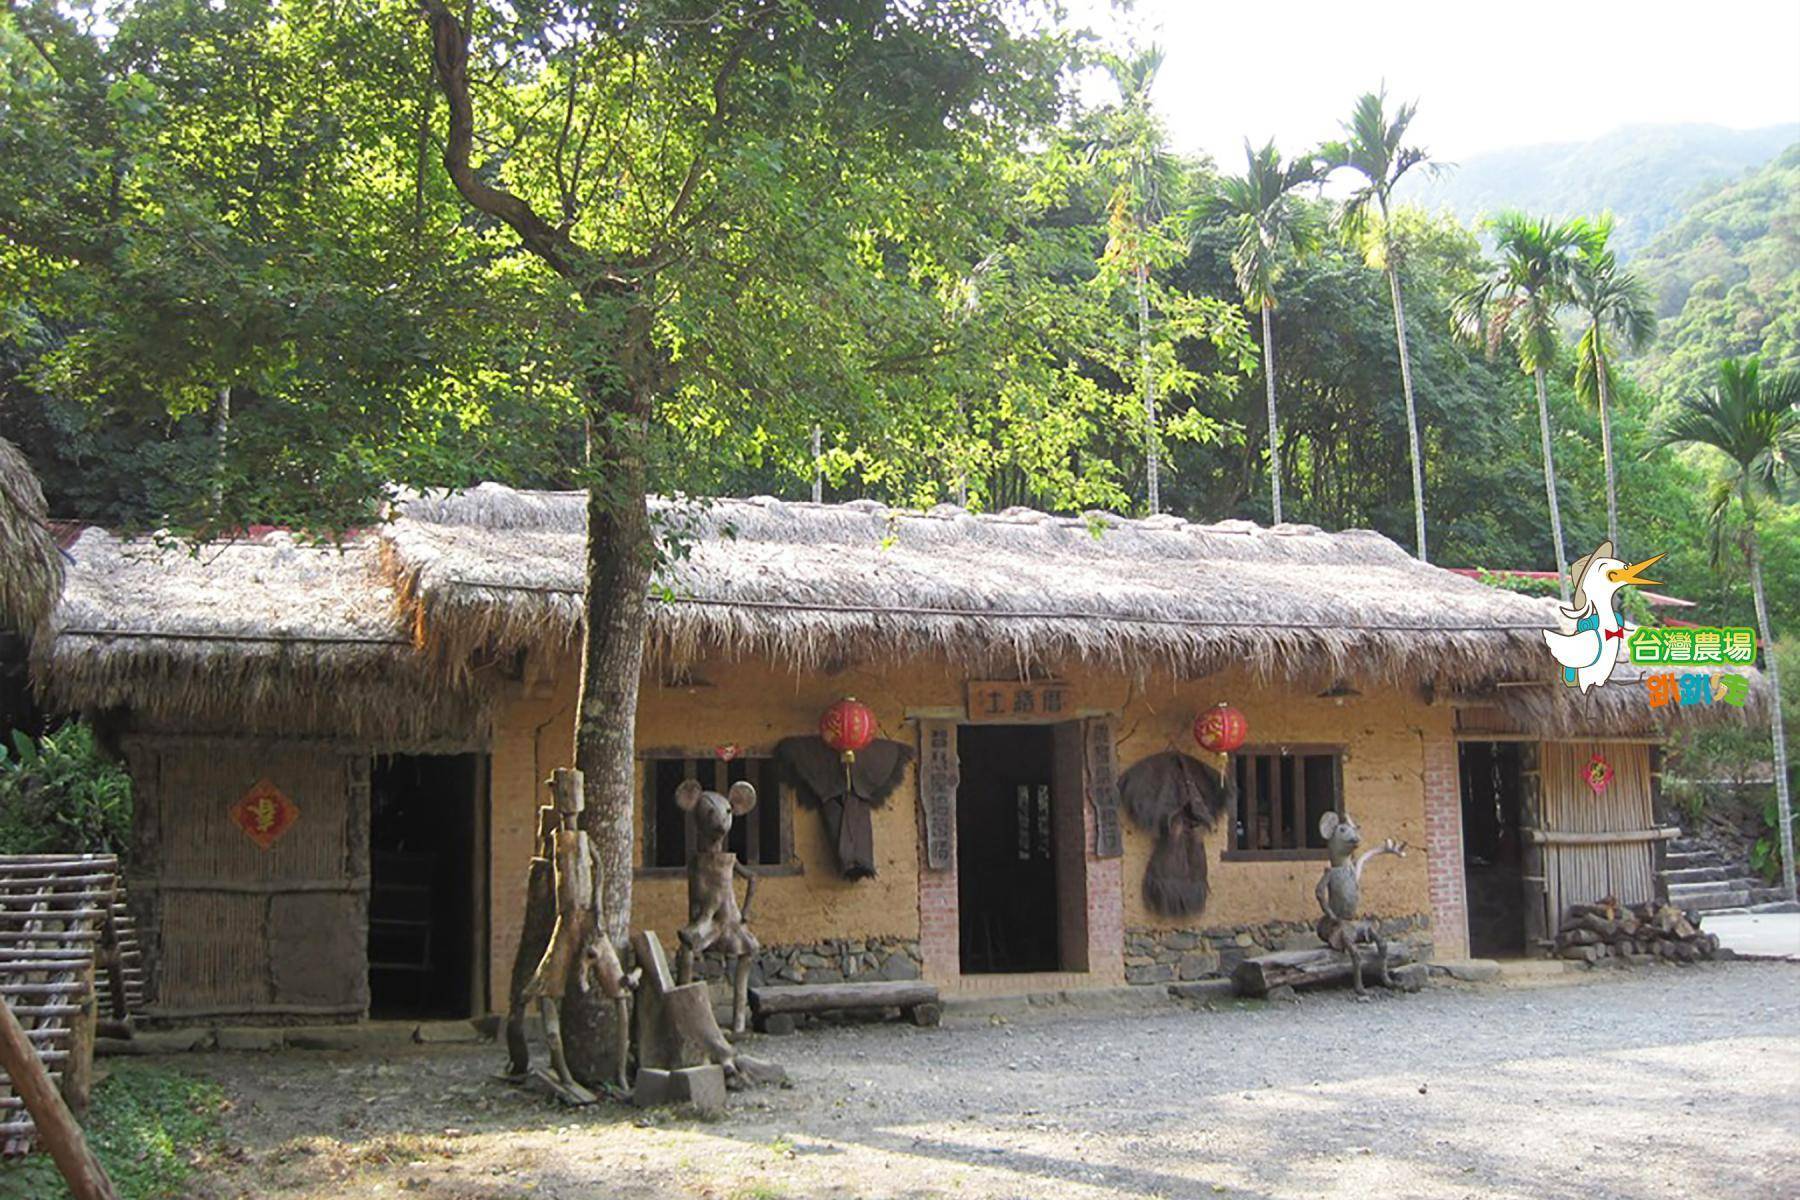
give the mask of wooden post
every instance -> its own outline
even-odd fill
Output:
[[[1527,954],[1548,954],[1551,948],[1546,944],[1553,931],[1547,928],[1546,901],[1547,884],[1545,874],[1548,856],[1540,842],[1526,836],[1522,841],[1522,861],[1523,869],[1522,896]],[[1540,745],[1534,741],[1520,744],[1520,804],[1519,823],[1522,829],[1541,829],[1543,808],[1541,792]]]
[[[1648,750],[1651,804],[1653,820],[1660,825],[1673,825],[1669,808],[1664,799],[1662,791],[1665,751],[1662,745],[1652,745]],[[1660,903],[1668,903],[1667,861],[1670,842],[1660,839],[1652,843],[1652,876],[1653,898]]]
[[[117,1194],[108,1175],[87,1144],[81,1130],[38,1057],[8,1003],[0,997],[0,1063],[34,1123],[38,1139],[50,1153],[75,1200],[117,1200]]]

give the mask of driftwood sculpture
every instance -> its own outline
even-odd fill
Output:
[[[595,985],[616,1004],[618,1087],[626,1088],[625,1072],[629,1049],[629,997],[641,972],[626,973],[610,940],[604,935],[601,908],[601,866],[597,851],[576,823],[584,806],[582,773],[559,767],[550,780],[558,822],[552,838],[552,874],[556,917],[545,953],[521,993],[524,1001],[538,1004],[549,1049],[551,1073],[537,1072],[533,1075],[563,1101],[574,1104],[593,1103],[595,1095],[575,1081],[567,1064],[561,1035],[560,1006],[572,982],[583,993]]]
[[[509,1082],[523,1083],[530,1075],[530,1049],[526,1031],[528,1002],[525,996],[525,989],[549,945],[556,912],[553,880],[555,833],[560,823],[553,804],[538,807],[534,857],[528,867],[524,921],[511,972],[505,1039],[508,1049],[508,1067],[501,1077]]]
[[[786,1073],[777,1065],[739,1053],[718,1027],[706,984],[699,982],[676,983],[657,936],[645,929],[632,937],[636,958],[645,978],[638,994],[638,1070],[633,1099],[640,1104],[690,1103],[702,1108],[722,1105],[722,1088],[786,1082]]]
[[[744,1033],[747,1027],[747,996],[749,973],[760,944],[746,925],[757,882],[756,873],[739,863],[734,853],[724,849],[734,818],[750,811],[758,801],[754,787],[745,780],[734,783],[726,796],[702,788],[698,781],[689,779],[676,788],[676,805],[694,816],[698,847],[688,867],[689,923],[679,931],[680,944],[679,983],[692,982],[698,956],[717,948],[730,963],[733,983],[733,1033]],[[735,880],[740,875],[748,881],[741,909],[736,898]]]
[[[1209,893],[1204,839],[1230,805],[1235,782],[1190,756],[1171,751],[1149,756],[1125,772],[1119,779],[1120,798],[1127,813],[1139,827],[1157,833],[1157,840],[1146,866],[1141,892],[1149,910],[1166,916],[1185,916],[1203,912]]]
[[[1385,988],[1394,986],[1387,962],[1387,946],[1376,921],[1358,920],[1361,875],[1370,859],[1388,854],[1404,857],[1407,844],[1388,838],[1381,845],[1363,853],[1352,863],[1351,856],[1361,843],[1360,830],[1352,818],[1327,811],[1320,820],[1320,834],[1326,839],[1330,863],[1317,885],[1316,896],[1323,913],[1316,927],[1319,938],[1332,948],[1350,956],[1354,990],[1359,997],[1366,996],[1358,945],[1372,942],[1377,948],[1378,979]]]

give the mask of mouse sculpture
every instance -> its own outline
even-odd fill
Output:
[[[738,861],[734,853],[724,849],[734,818],[750,811],[758,801],[754,787],[747,781],[734,782],[727,795],[704,790],[697,780],[686,780],[677,789],[675,799],[679,808],[693,814],[698,846],[688,866],[689,923],[680,930],[679,984],[692,982],[698,956],[716,948],[730,961],[733,981],[732,1033],[742,1034],[747,1028],[747,996],[750,968],[761,945],[746,926],[758,876]],[[748,882],[741,909],[735,895],[735,879],[742,875]]]
[[[1376,921],[1357,919],[1360,902],[1360,881],[1364,868],[1372,858],[1389,854],[1404,857],[1407,845],[1391,838],[1352,861],[1351,856],[1361,843],[1361,832],[1352,818],[1329,811],[1322,816],[1319,827],[1321,836],[1326,840],[1330,863],[1318,884],[1315,893],[1323,913],[1316,927],[1319,938],[1332,948],[1350,955],[1354,989],[1358,997],[1367,996],[1357,945],[1373,942],[1377,949],[1378,979],[1383,986],[1393,987],[1387,963],[1387,948]]]

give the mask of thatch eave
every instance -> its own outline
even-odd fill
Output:
[[[47,506],[41,486],[21,452],[10,442],[0,437],[0,630],[9,629],[31,636],[50,614],[61,592],[64,575],[62,556],[47,522]]]

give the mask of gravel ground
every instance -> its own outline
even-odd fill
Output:
[[[1518,984],[1440,986],[1357,1005],[1346,993],[1307,996],[1301,1003],[1096,1012],[1066,1007],[948,1020],[942,1029],[847,1024],[759,1042],[760,1053],[786,1064],[796,1086],[736,1096],[730,1116],[709,1122],[607,1105],[577,1112],[554,1109],[488,1079],[499,1058],[494,1046],[429,1047],[386,1055],[303,1053],[190,1056],[176,1061],[220,1080],[235,1099],[226,1147],[203,1166],[203,1195],[303,1197],[402,1195],[483,1200],[517,1197],[983,1197],[1800,1197],[1800,964],[1739,963],[1565,975]]]

